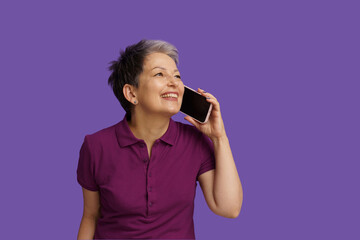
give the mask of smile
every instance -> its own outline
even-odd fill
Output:
[[[161,95],[161,97],[166,98],[177,98],[178,96],[179,95],[172,93],[167,94]]]

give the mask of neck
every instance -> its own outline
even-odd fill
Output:
[[[142,112],[137,111],[133,111],[131,115],[131,119],[128,123],[130,129],[136,138],[141,139],[148,143],[151,143],[163,136],[167,130],[169,125],[170,120],[170,116],[164,116],[157,114],[150,114]]]

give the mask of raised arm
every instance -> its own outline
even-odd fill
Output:
[[[240,212],[243,200],[243,191],[241,183],[231,151],[230,144],[226,134],[224,124],[221,116],[219,103],[213,95],[202,90],[198,88],[198,90],[203,96],[207,97],[207,101],[213,104],[213,109],[207,123],[201,124],[195,121],[189,116],[185,117],[185,119],[194,125],[198,129],[205,134],[212,140],[214,147],[215,163],[217,169],[208,171],[202,174],[198,178],[207,203],[209,207],[215,214],[231,218],[236,218]]]

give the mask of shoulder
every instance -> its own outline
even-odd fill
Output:
[[[176,123],[178,130],[180,134],[193,135],[198,135],[202,133],[194,126],[189,124],[188,124],[176,121],[173,121]]]
[[[96,146],[99,146],[107,143],[110,141],[114,140],[115,136],[115,128],[117,124],[112,124],[114,125],[109,126],[91,133],[89,133],[85,135],[85,139],[90,147],[92,148],[96,148]]]
[[[203,133],[194,126],[192,125],[176,121],[175,123],[176,123],[178,131],[179,138],[183,141],[189,141],[193,140],[197,141],[205,136]]]
[[[203,133],[194,126],[193,125],[185,124],[180,122],[176,122],[178,125],[179,132],[180,138],[183,142],[185,141],[190,143],[194,146],[200,146],[201,148],[208,149],[213,149],[214,147],[212,142],[208,136]]]
[[[212,142],[208,136],[203,133],[194,126],[189,124],[185,124],[180,122],[175,122],[178,124],[179,134],[179,141],[177,142],[180,146],[185,147],[187,152],[191,152],[192,156],[203,161],[208,159],[209,158],[209,154],[213,154],[214,150],[214,147]]]

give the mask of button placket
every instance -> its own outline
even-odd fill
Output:
[[[149,205],[147,206],[151,207],[153,204],[153,194],[152,179],[150,178],[150,174],[151,172],[149,171],[147,183],[147,187],[148,199],[148,203]]]
[[[149,162],[148,155],[146,147],[146,144],[144,142],[140,142],[139,145],[139,146],[141,149],[141,154],[142,158],[141,161],[145,164],[144,169],[145,167],[145,173],[146,173],[148,165],[148,160]]]
[[[154,182],[155,180],[153,174],[153,170],[154,160],[156,157],[156,150],[158,143],[159,145],[159,140],[156,140],[152,148],[152,153],[150,159],[147,156],[146,161],[148,162],[146,170],[147,174],[147,184],[146,182],[147,195],[148,197],[147,199],[148,215],[149,213],[150,215],[154,208],[156,200],[156,191],[154,191]],[[148,153],[146,150],[146,154],[148,154]],[[145,158],[144,161],[145,163]]]
[[[144,164],[144,166],[145,174],[149,176],[149,172],[149,170],[150,160],[148,156],[148,151],[146,147],[145,143],[140,143],[139,146],[141,149],[142,160]],[[149,208],[153,206],[152,192],[151,181],[149,181],[149,177],[148,176],[148,180],[146,182],[147,200],[148,211],[147,214],[150,214],[149,209]]]

